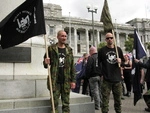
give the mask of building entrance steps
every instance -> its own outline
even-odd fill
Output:
[[[50,102],[49,97],[45,97],[41,98],[34,98],[18,99],[2,100],[0,100],[0,113],[49,113],[50,111]],[[94,104],[95,103],[91,102],[91,98],[88,96],[80,94],[78,94],[71,92],[70,97],[70,105],[71,113],[95,113],[95,109]],[[60,102],[59,109],[60,113],[61,113],[61,100]]]

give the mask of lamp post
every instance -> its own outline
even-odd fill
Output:
[[[95,46],[95,42],[94,33],[94,13],[97,13],[97,9],[99,8],[95,7],[91,9],[91,6],[89,5],[87,5],[88,12],[91,12],[92,16],[92,29],[93,35],[92,33],[93,39],[93,46]]]

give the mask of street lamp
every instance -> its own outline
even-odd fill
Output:
[[[92,14],[92,27],[93,35],[92,33],[93,39],[93,46],[95,46],[95,42],[94,33],[94,17],[93,13],[97,13],[97,9],[99,8],[95,7],[91,9],[91,6],[89,5],[87,5],[88,12],[91,12]]]

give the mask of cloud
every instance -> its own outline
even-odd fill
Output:
[[[137,18],[141,18],[150,17],[150,7],[149,0],[115,0],[107,0],[108,2],[109,7],[112,18],[112,20],[114,23],[116,19],[117,21],[117,23],[124,23],[131,20],[132,19]],[[70,11],[70,15],[74,17],[80,17],[78,18],[89,19],[90,21],[92,15],[89,13],[86,7],[89,4],[93,5],[98,7],[98,11],[97,14],[94,14],[94,20],[99,21],[100,19],[102,9],[104,1],[105,0],[62,0],[44,0],[44,2],[46,1],[51,3],[55,3],[56,4],[61,5],[62,9],[62,12],[64,16],[68,16]],[[147,17],[146,14],[146,7],[148,7],[147,10],[149,7],[149,11],[147,11]]]

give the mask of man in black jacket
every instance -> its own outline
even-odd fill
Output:
[[[89,80],[90,89],[91,95],[94,100],[95,104],[95,109],[98,110],[100,109],[100,101],[101,103],[100,94],[100,70],[98,66],[98,59],[97,48],[96,48],[92,46],[89,51],[90,55],[88,59],[85,74],[86,76]]]
[[[148,91],[143,95],[146,105],[147,103],[148,108],[145,108],[145,111],[150,112],[150,57],[146,63],[142,63],[140,60],[136,59],[134,59],[135,63],[137,63],[139,66],[147,69],[146,72],[145,77],[141,77],[143,78],[140,80],[144,81],[144,78],[146,80],[147,88]]]

